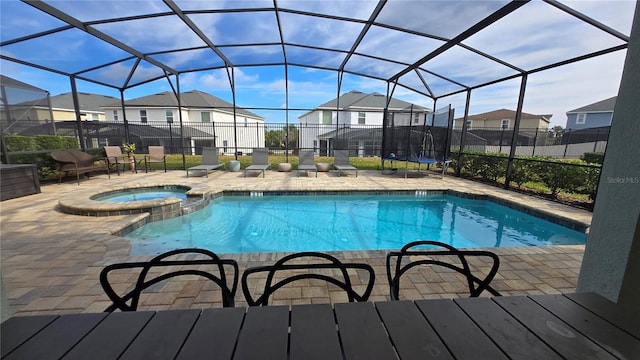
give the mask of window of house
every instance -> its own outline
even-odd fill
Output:
[[[418,124],[420,121],[420,114],[415,114],[414,116],[414,120],[413,122],[414,124]]]
[[[147,123],[148,120],[147,115],[147,111],[145,110],[139,110],[139,112],[141,123]]]
[[[173,115],[173,111],[171,110],[165,110],[165,116],[167,123],[173,123],[174,118]]]
[[[211,116],[210,112],[200,112],[201,122],[206,123],[212,122],[211,121]]]
[[[247,117],[244,117],[244,127],[247,127],[248,125],[248,121]]]
[[[117,110],[113,110],[113,117],[114,121],[117,121],[118,119],[118,112]]]
[[[365,124],[366,122],[366,113],[364,112],[358,112],[358,124]]]
[[[579,113],[578,115],[577,113],[576,124],[585,124],[586,120],[586,113]]]
[[[472,128],[472,122],[473,124],[472,120],[467,120],[466,122],[467,130],[471,130]]]
[[[99,120],[99,114],[95,113],[92,113],[91,116],[92,120],[96,121]]]
[[[505,130],[508,129],[509,129],[510,119],[502,119],[501,122],[501,129]]]
[[[322,124],[331,124],[332,120],[332,112],[330,111],[323,111],[322,116]]]

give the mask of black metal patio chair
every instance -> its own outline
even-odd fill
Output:
[[[286,256],[279,260],[273,265],[252,267],[245,270],[241,280],[243,293],[249,306],[261,306],[268,305],[269,297],[282,287],[295,281],[306,279],[319,279],[337,286],[346,292],[349,302],[359,302],[366,301],[369,297],[373,288],[375,277],[374,269],[369,265],[362,263],[345,263],[330,255],[318,252],[300,252]],[[365,271],[368,277],[367,285],[364,292],[360,294],[353,289],[353,284],[348,271],[349,269]],[[249,279],[253,274],[267,273],[262,294],[256,297],[252,296],[249,287]],[[282,272],[290,272],[298,270],[307,270],[305,272],[283,277],[274,282],[277,273],[282,276]],[[327,275],[327,273],[339,273],[338,276]],[[312,260],[304,261],[305,257]]]
[[[499,257],[490,251],[476,250],[460,250],[450,245],[441,242],[424,240],[407,243],[400,251],[393,251],[387,254],[386,265],[387,277],[390,288],[390,295],[392,300],[399,300],[400,282],[402,276],[412,269],[419,266],[439,266],[453,270],[465,276],[470,297],[478,297],[482,292],[486,291],[495,296],[500,296],[499,292],[492,288],[490,284],[499,269]],[[491,264],[489,271],[481,278],[474,275],[467,259],[472,257],[488,259]],[[416,248],[422,246],[435,246],[440,248]],[[410,260],[404,264],[403,259]],[[392,264],[392,259],[395,259],[395,264]]]
[[[237,288],[239,273],[237,262],[231,259],[221,259],[214,253],[208,250],[195,248],[187,248],[166,252],[153,258],[149,261],[141,262],[119,263],[108,265],[100,272],[100,282],[105,292],[113,304],[106,308],[104,312],[111,312],[117,309],[124,311],[136,311],[143,291],[160,282],[175,277],[189,275],[201,276],[211,281],[221,288],[223,307],[233,307],[235,303],[234,299]],[[109,275],[120,270],[135,270],[139,271],[134,287],[120,295],[114,289],[109,279]],[[149,274],[154,268],[160,268],[161,274],[156,277]],[[205,265],[217,270],[218,274],[202,270]],[[230,277],[232,283],[229,287],[227,273],[231,268],[233,273]],[[168,258],[179,256],[183,259],[172,260]],[[190,257],[188,260],[183,257]]]

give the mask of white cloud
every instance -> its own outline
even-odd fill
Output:
[[[229,89],[230,85],[229,76],[226,69],[219,69],[205,72],[204,75],[198,75],[199,79],[196,81],[207,88],[220,89]],[[248,75],[239,68],[234,68],[233,77],[237,87],[241,83],[250,83],[259,84],[259,75]]]

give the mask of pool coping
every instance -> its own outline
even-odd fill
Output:
[[[112,235],[123,237],[137,229],[151,222],[164,220],[188,214],[202,209],[210,204],[211,200],[227,196],[290,196],[373,195],[412,195],[418,197],[437,195],[446,195],[475,200],[486,200],[526,214],[585,234],[589,232],[590,224],[549,212],[496,196],[488,194],[480,194],[449,189],[433,190],[410,189],[408,190],[275,190],[258,191],[236,190],[207,191],[201,194],[202,200],[190,206],[183,206],[177,198],[139,201],[140,205],[153,205],[146,208],[139,207],[131,210],[123,210],[127,214],[147,213],[147,216],[141,216],[137,220],[113,230]],[[88,215],[94,211],[87,211]]]

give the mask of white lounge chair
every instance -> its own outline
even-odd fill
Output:
[[[315,171],[317,178],[317,168],[314,161],[314,154],[312,150],[300,150],[299,153],[298,178],[300,175],[300,171]]]
[[[264,148],[257,148],[253,149],[252,156],[252,164],[244,169],[244,174],[246,178],[247,174],[247,171],[261,171],[264,178],[265,176],[265,170],[269,169],[271,165],[268,161],[268,149]]]
[[[224,169],[225,167],[225,163],[220,163],[218,156],[219,152],[218,148],[212,147],[203,147],[201,165],[191,167],[187,169],[187,176],[188,178],[191,171],[204,171],[206,177],[208,177],[208,173],[221,167]]]
[[[349,159],[349,150],[334,150],[334,167],[338,172],[338,176],[341,176],[341,172],[344,170],[350,170],[355,171],[357,178],[358,169],[350,164]]]

